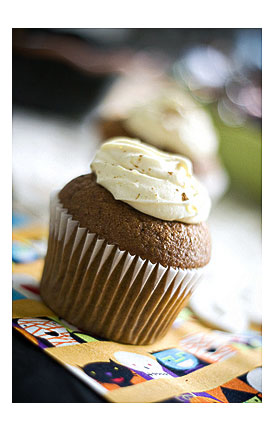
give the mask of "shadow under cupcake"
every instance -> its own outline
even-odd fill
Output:
[[[130,344],[150,344],[165,335],[197,285],[204,269],[210,259],[210,236],[206,221],[210,208],[210,200],[205,188],[193,177],[191,162],[185,158],[165,153],[132,139],[117,138],[102,144],[92,163],[92,173],[74,179],[52,197],[48,249],[40,289],[41,295],[46,304],[60,316],[81,329],[94,335],[115,341]]]

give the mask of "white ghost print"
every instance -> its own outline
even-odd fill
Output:
[[[156,360],[144,355],[139,354],[131,352],[123,351],[119,351],[114,353],[115,359],[123,365],[138,372],[142,372],[142,373],[146,374],[153,379],[166,378],[172,378],[172,376],[165,372],[161,366]]]
[[[247,373],[246,379],[250,386],[252,386],[252,387],[260,392],[262,392],[262,369],[263,368],[259,367],[257,368],[256,368]]]

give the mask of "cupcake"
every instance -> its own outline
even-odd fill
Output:
[[[143,103],[138,103],[130,108],[121,115],[110,115],[110,109],[107,115],[102,114],[99,125],[104,140],[117,136],[125,136],[139,139],[160,149],[187,157],[192,161],[194,172],[207,187],[212,199],[216,200],[225,192],[227,184],[227,175],[217,154],[219,144],[217,134],[209,114],[186,93],[174,85],[168,84]]]
[[[60,191],[52,195],[48,249],[40,289],[43,300],[56,314],[82,330],[102,338],[129,344],[150,344],[165,335],[175,319],[188,300],[210,259],[210,235],[206,222],[211,204],[208,192],[192,173],[192,164],[187,158],[162,152],[137,140],[125,138],[115,138],[104,143],[97,152],[91,165],[92,173],[75,178]]]

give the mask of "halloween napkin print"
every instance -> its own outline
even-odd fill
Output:
[[[15,226],[13,232],[13,328],[19,332],[70,371],[94,390],[111,402],[141,402],[198,403],[262,403],[262,376],[262,346],[260,332],[256,331],[235,334],[211,329],[201,323],[190,309],[186,308],[182,311],[165,337],[151,345],[136,346],[116,343],[94,337],[71,325],[53,312],[42,302],[39,293],[39,281],[41,276],[47,241],[46,228],[30,225],[24,226]]]

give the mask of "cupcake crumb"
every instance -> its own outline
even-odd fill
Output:
[[[185,193],[183,191],[182,196],[182,201],[188,200],[188,199]]]

